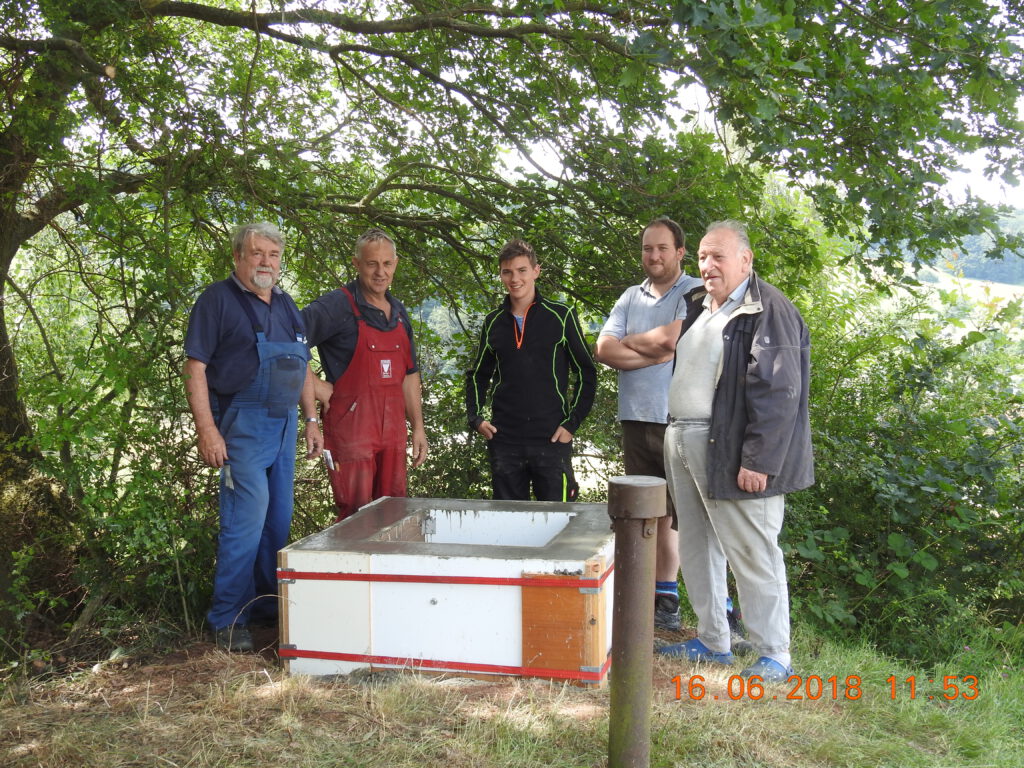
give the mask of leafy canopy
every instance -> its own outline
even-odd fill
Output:
[[[1021,11],[1017,2],[896,0],[776,2],[682,2],[578,0],[465,3],[444,0],[334,1],[0,0],[0,285],[0,449],[33,445],[35,464],[62,481],[82,518],[75,520],[82,583],[103,583],[99,592],[140,606],[180,600],[183,618],[198,614],[212,545],[216,482],[197,465],[179,377],[184,318],[197,290],[227,271],[226,229],[242,220],[273,218],[289,233],[285,285],[301,304],[347,276],[346,256],[358,232],[375,223],[394,232],[402,259],[395,291],[410,305],[449,311],[448,338],[422,332],[435,463],[419,479],[421,490],[438,495],[480,493],[486,473],[479,449],[463,437],[458,375],[478,315],[499,293],[492,257],[502,239],[524,235],[542,253],[544,291],[567,294],[594,323],[636,274],[636,231],[651,216],[668,212],[692,233],[723,215],[751,219],[759,270],[788,290],[807,287],[838,259],[897,269],[905,247],[924,261],[969,236],[985,236],[997,254],[1022,242],[1001,234],[987,205],[950,203],[941,187],[961,152],[981,150],[995,172],[1013,179],[1021,171]],[[808,553],[834,547],[838,571],[822,575],[865,607],[884,594],[886,611],[917,583],[901,576],[933,565],[920,551],[941,549],[911,532],[906,510],[919,503],[918,475],[869,466],[865,474],[834,475],[795,526]],[[855,452],[884,428],[888,455],[901,455],[903,432],[927,434],[941,418],[912,410],[914,392],[902,393],[887,426],[849,418],[849,439],[834,441],[835,466],[856,467]],[[933,505],[935,538],[959,546],[941,527],[960,515],[979,531],[989,523],[979,508],[1011,497],[1016,475],[1007,469],[998,496],[948,497]],[[614,444],[611,377],[605,377],[589,429],[597,452]],[[916,354],[866,367],[864,377],[895,387],[932,360]],[[322,525],[324,484],[299,480],[297,531]],[[843,550],[883,503],[893,522],[870,555]],[[849,506],[849,538],[814,520],[815,511],[844,498],[871,499],[867,509]],[[719,135],[692,129],[687,87],[700,85],[709,95]],[[19,543],[15,560],[22,605],[37,592],[28,574],[36,551]],[[969,540],[986,564],[970,595],[991,589],[996,560],[984,535]],[[934,451],[926,454],[929,488],[957,480]],[[884,404],[891,392],[873,393],[837,374],[836,381]],[[983,451],[987,424],[961,421]],[[782,187],[806,187],[816,211]],[[39,541],[30,529],[17,542]],[[828,232],[812,225],[819,212]]]
[[[59,212],[149,184],[192,194],[220,188],[237,204],[267,207],[297,221],[317,210],[420,232],[462,254],[476,254],[475,237],[488,244],[504,232],[480,231],[473,222],[495,222],[509,230],[508,201],[519,198],[535,205],[594,205],[614,208],[614,187],[601,195],[577,189],[590,148],[624,140],[629,154],[661,121],[686,112],[676,99],[682,86],[699,83],[744,156],[808,186],[830,229],[875,245],[886,263],[895,263],[906,246],[925,260],[967,234],[990,233],[998,251],[1007,246],[985,204],[953,205],[941,188],[961,152],[984,150],[993,172],[1015,180],[1022,169],[1022,128],[1017,102],[1022,89],[1020,4],[965,0],[653,2],[548,1],[469,4],[453,2],[300,2],[273,4],[84,0],[75,3],[0,1],[8,31],[0,36],[5,99],[0,157],[11,169],[0,189],[8,215],[17,210],[20,235],[32,234]],[[507,166],[521,166],[531,180],[511,182]]]

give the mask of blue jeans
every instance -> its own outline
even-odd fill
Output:
[[[221,472],[220,493],[220,527],[212,604],[206,620],[215,630],[235,623],[245,625],[251,620],[273,621],[277,616],[277,553],[287,542],[293,510],[293,488],[297,419],[294,408],[282,416],[270,416],[265,408],[229,408],[220,421],[230,459]]]

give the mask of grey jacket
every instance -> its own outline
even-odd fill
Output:
[[[713,399],[707,462],[709,497],[725,499],[737,499],[773,496],[803,489],[815,482],[808,407],[810,372],[810,334],[798,310],[777,288],[760,280],[753,271],[742,303],[733,313],[723,332],[722,368]],[[737,486],[739,466],[769,475],[765,492],[747,493]],[[693,296],[681,333],[685,333],[703,310],[699,297]]]

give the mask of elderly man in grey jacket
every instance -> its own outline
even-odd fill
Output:
[[[727,592],[726,565],[731,563],[751,642],[759,649],[760,658],[739,674],[778,683],[792,676],[788,590],[783,556],[777,542],[783,521],[785,494],[808,487],[814,480],[808,409],[810,333],[795,306],[774,287],[759,279],[752,269],[753,255],[744,226],[733,221],[711,223],[698,249],[698,266],[708,295],[693,304],[686,320],[623,340],[626,345],[675,347],[676,362],[669,393],[670,423],[664,443],[667,478],[679,519],[679,549],[683,576],[690,602],[698,619],[698,636],[690,641],[661,648],[660,653],[731,666],[730,633],[725,610]]]

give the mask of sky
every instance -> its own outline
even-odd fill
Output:
[[[992,204],[1008,205],[1017,209],[1024,209],[1024,186],[1011,187],[998,178],[988,179],[984,176],[985,161],[981,153],[963,156],[962,163],[969,170],[953,174],[947,183],[947,187],[956,200],[964,200],[968,187],[978,197]]]

